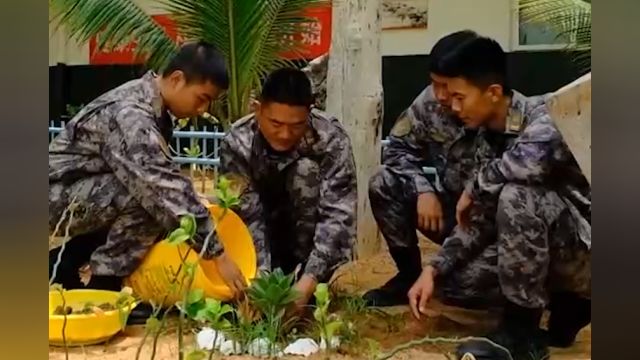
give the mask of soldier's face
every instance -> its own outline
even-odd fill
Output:
[[[261,133],[273,149],[280,152],[286,152],[294,149],[302,138],[307,130],[308,126],[309,108],[304,106],[294,106],[272,102],[262,103],[256,102],[256,117]]]
[[[434,95],[439,103],[446,108],[450,109],[451,105],[451,97],[448,88],[448,78],[432,73],[430,74]]]
[[[208,81],[203,82],[197,81],[187,82],[182,71],[177,71],[169,76],[167,84],[167,89],[165,89],[165,100],[169,109],[176,117],[181,118],[195,117],[201,115],[209,109],[211,102],[218,98],[221,91],[217,86]]]
[[[460,77],[452,78],[448,81],[448,87],[451,97],[451,109],[461,120],[467,127],[475,129],[482,126],[486,126],[492,119],[498,106],[498,102],[502,94],[502,87],[499,85],[492,85],[484,89],[479,87]]]

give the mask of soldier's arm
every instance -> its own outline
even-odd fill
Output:
[[[469,224],[466,228],[456,225],[448,238],[446,239],[436,255],[430,260],[430,264],[436,269],[438,275],[446,275],[461,265],[467,264],[471,261],[484,249],[495,240],[495,233],[490,225],[494,224],[486,218],[488,214],[495,213],[495,209],[489,209],[486,203],[481,205],[474,204],[470,215]]]
[[[505,184],[512,182],[523,184],[542,184],[548,177],[551,165],[554,160],[554,152],[562,150],[562,142],[560,134],[552,123],[550,119],[542,119],[526,127],[513,146],[506,150],[501,157],[487,161],[479,170],[473,185],[471,195],[475,199],[486,195],[497,196]]]
[[[178,225],[180,217],[189,213],[195,216],[197,228],[193,246],[196,251],[200,251],[213,226],[209,211],[200,200],[189,178],[180,173],[179,169],[173,162],[166,143],[156,126],[151,112],[146,109],[130,106],[120,111],[110,123],[111,130],[102,149],[103,158],[119,180],[146,211],[168,231]],[[221,244],[212,236],[204,256],[210,258],[221,254],[224,250]]]
[[[226,177],[239,186],[241,192],[239,205],[233,209],[240,217],[247,226],[252,236],[257,255],[258,265],[259,270],[270,270],[270,254],[265,233],[266,227],[263,216],[263,207],[258,193],[250,176],[250,164],[246,161],[247,157],[243,155],[231,137],[231,135],[227,135],[220,143],[220,158],[221,162],[219,170],[219,174]]]
[[[383,164],[391,170],[399,174],[410,177],[413,181],[418,193],[435,192],[434,188],[426,176],[423,170],[425,163],[429,156],[426,142],[428,135],[427,131],[429,124],[429,115],[428,110],[422,100],[426,95],[427,89],[414,100],[413,104],[401,113],[392,129],[388,138],[389,142],[383,152]]]
[[[446,275],[461,264],[467,264],[495,239],[495,230],[492,226],[494,222],[490,217],[496,212],[497,199],[493,197],[474,202],[471,206],[469,217],[469,223],[466,228],[456,225],[436,255],[432,259],[430,263],[440,275]],[[474,155],[475,163],[471,176],[465,185],[465,191],[471,193],[479,168],[488,163],[495,155],[481,132],[476,138],[476,151]]]
[[[320,198],[318,212],[319,218],[314,237],[314,248],[311,253],[303,273],[312,276],[317,280],[326,277],[339,266],[350,259],[354,240],[356,233],[357,186],[355,164],[350,141],[346,133],[342,132],[338,136],[334,136],[328,145],[328,156],[321,162],[320,171],[322,177],[320,188]]]

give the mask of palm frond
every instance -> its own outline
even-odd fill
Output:
[[[573,59],[580,69],[584,71],[590,69],[591,34],[591,2],[583,0],[520,0],[519,9],[522,23],[534,23],[546,26],[556,33],[558,38],[563,39],[571,39],[566,50],[576,51]]]
[[[548,26],[558,34],[567,35],[571,35],[571,39],[575,38],[578,29],[584,29],[591,26],[591,5],[583,0],[520,0],[520,7],[521,21],[524,23],[535,23]]]
[[[282,53],[294,51],[300,47],[300,41],[291,37],[300,34],[306,34],[310,31],[304,25],[311,20],[302,13],[309,7],[331,4],[329,0],[262,0],[244,1],[222,0],[164,0],[165,8],[171,12],[179,27],[182,36],[192,39],[204,39],[216,45],[224,54],[229,64],[231,83],[226,99],[228,116],[233,120],[246,114],[249,108],[251,90],[259,90],[262,77],[277,68],[287,66],[294,66],[294,63],[281,57]]]
[[[298,53],[301,46],[299,35],[308,36],[312,30],[306,25],[312,20],[303,13],[310,7],[331,5],[329,0],[159,0],[161,7],[169,13],[176,24],[178,33],[186,40],[204,40],[217,46],[226,57],[230,71],[230,88],[222,100],[224,105],[218,104],[212,108],[218,116],[224,114],[223,119],[235,120],[248,112],[251,92],[260,90],[261,81],[265,75],[279,67],[296,66],[293,62],[282,57],[282,53]],[[153,19],[131,0],[50,0],[51,9],[61,23],[69,29],[70,34],[83,44],[96,35],[100,35],[100,47],[126,44],[132,39],[138,40],[138,51],[148,53],[150,66],[160,67],[177,49],[176,45]]]
[[[112,49],[118,46],[125,45],[134,39],[138,42],[135,56],[145,56],[149,66],[157,69],[163,67],[171,56],[177,50],[177,46],[160,25],[155,22],[147,13],[131,0],[50,0],[49,3],[53,21],[58,23],[58,27],[63,26],[71,38],[81,43],[87,43],[94,35],[98,37],[98,47],[102,49]]]

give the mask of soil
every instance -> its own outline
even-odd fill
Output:
[[[430,317],[417,321],[409,313],[408,307],[402,306],[386,309],[384,320],[373,320],[361,323],[359,327],[359,339],[370,339],[379,344],[381,352],[385,352],[400,344],[427,336],[434,337],[439,336],[451,338],[457,338],[470,335],[479,335],[496,325],[497,315],[480,311],[473,311],[447,306],[435,302],[430,305]],[[345,265],[336,274],[336,287],[343,291],[351,293],[359,293],[382,284],[395,273],[393,262],[384,250],[381,254]],[[69,359],[133,360],[144,335],[144,329],[140,326],[130,326],[122,333],[111,339],[107,344],[70,349]],[[591,359],[591,325],[581,331],[575,344],[570,349],[551,349],[551,359],[566,360],[582,360]],[[428,345],[415,347],[396,354],[392,359],[408,359],[442,360],[447,359],[446,353],[453,350],[454,344]],[[159,338],[155,360],[176,359],[178,354],[177,338],[173,327]],[[342,353],[332,354],[331,359],[371,359],[368,347],[364,345],[351,348],[348,354]],[[421,239],[421,245],[424,262],[437,250],[436,246]],[[49,359],[60,360],[65,358],[64,348],[50,347]],[[147,341],[143,348],[141,359],[150,359],[151,341]],[[231,356],[223,358],[241,360],[252,359],[247,356]],[[307,358],[314,360],[325,359],[321,353]],[[186,344],[194,344],[193,337],[188,336]],[[294,359],[301,357],[284,357]]]
[[[117,309],[115,305],[110,303],[103,303],[96,305],[89,303],[83,303],[81,304],[71,304],[63,308],[62,306],[57,306],[53,312],[54,315],[87,314],[96,313],[96,312],[116,310]]]

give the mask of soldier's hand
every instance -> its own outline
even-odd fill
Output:
[[[418,227],[422,230],[440,234],[444,228],[444,223],[442,207],[440,202],[436,194],[432,192],[427,193],[423,193],[418,196],[417,205]]]
[[[294,289],[298,292],[299,296],[295,301],[293,305],[290,309],[288,314],[289,316],[296,315],[300,315],[304,313],[305,309],[307,309],[309,301],[313,295],[317,284],[317,282],[314,278],[309,275],[305,274],[298,280],[294,286]]]
[[[434,287],[435,270],[432,266],[428,266],[423,269],[421,274],[409,291],[408,295],[410,307],[413,315],[416,319],[420,319],[420,314],[426,314],[426,305],[433,293]]]
[[[223,253],[214,259],[217,268],[222,278],[229,287],[234,295],[234,297],[240,296],[246,288],[247,286],[244,276],[234,261],[225,254],[227,253]]]
[[[456,208],[456,220],[458,224],[464,228],[468,227],[469,212],[473,203],[473,201],[471,197],[467,191],[463,191],[461,196],[457,203]]]

